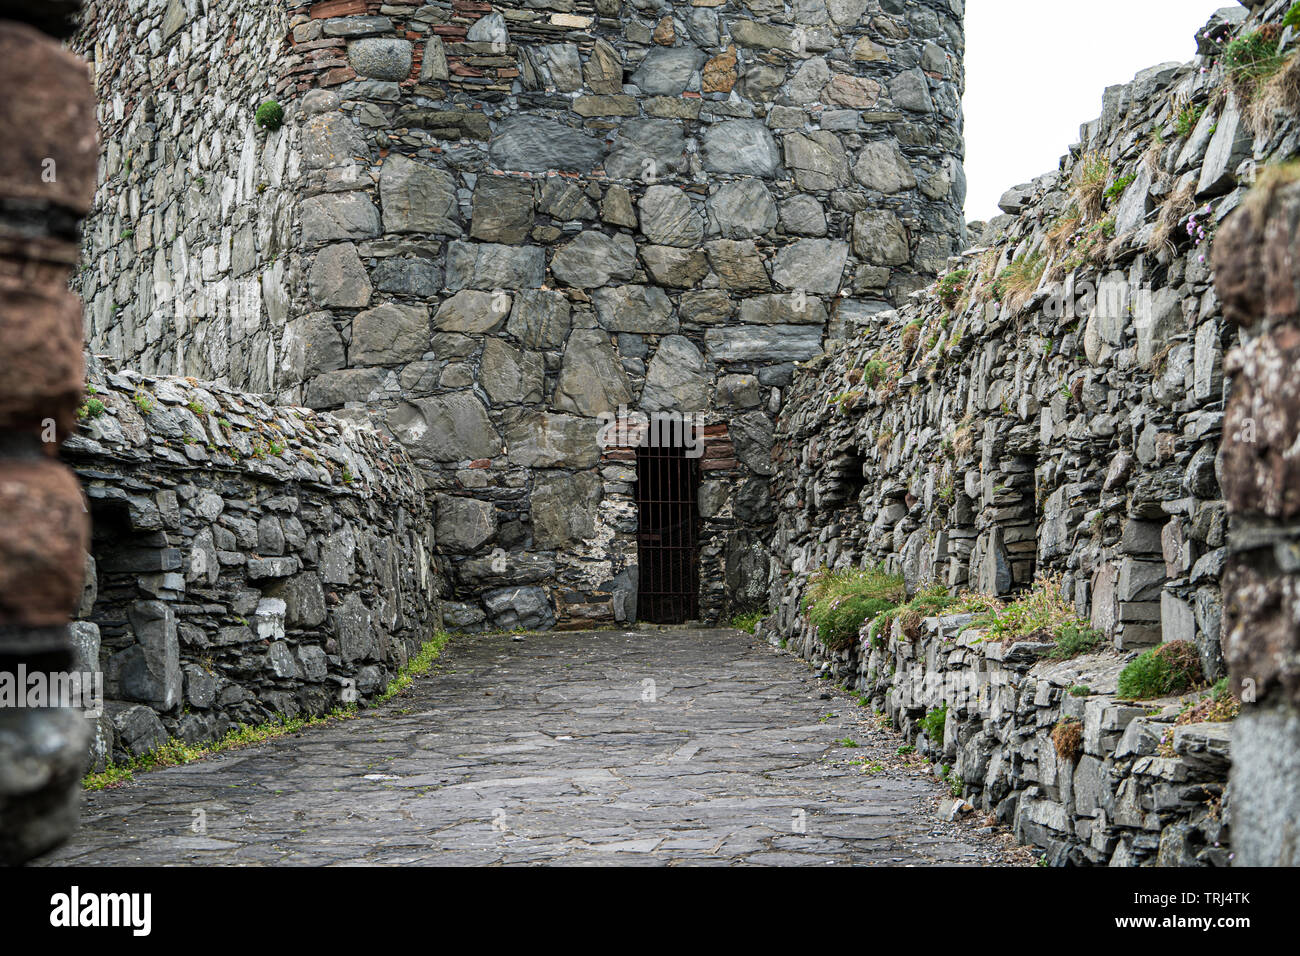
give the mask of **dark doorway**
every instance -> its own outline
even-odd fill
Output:
[[[697,542],[699,470],[697,458],[687,456],[685,447],[641,447],[637,448],[638,559],[639,567],[638,618],[651,623],[678,624],[698,618],[698,561]]]

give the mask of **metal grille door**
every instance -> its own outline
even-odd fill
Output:
[[[698,618],[698,544],[697,540],[699,471],[697,459],[688,457],[683,447],[639,447],[637,451],[638,555],[639,570],[638,619],[652,623],[677,624]]]

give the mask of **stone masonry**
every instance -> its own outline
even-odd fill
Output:
[[[1288,330],[1294,319],[1293,205],[1283,192],[1267,213],[1250,192],[1257,173],[1296,154],[1300,136],[1293,112],[1248,110],[1231,90],[1218,54],[1223,40],[1279,21],[1291,4],[1278,2],[1224,8],[1198,36],[1202,55],[1192,64],[1163,63],[1106,92],[1101,118],[1086,125],[1060,170],[1009,191],[975,247],[952,260],[946,280],[898,309],[862,322],[854,338],[798,371],[780,414],[773,497],[778,506],[767,630],[874,698],[911,730],[929,708],[949,706],[944,747],[963,772],[967,791],[1061,861],[1224,863],[1227,832],[1214,800],[1226,805],[1227,724],[1200,733],[1173,726],[1180,702],[1155,702],[1156,713],[1115,697],[1114,673],[1144,648],[1178,640],[1194,643],[1210,682],[1231,674],[1247,705],[1232,742],[1249,741],[1251,759],[1234,775],[1250,784],[1247,858],[1261,863],[1295,859],[1291,827],[1296,764],[1276,740],[1295,742],[1294,621],[1288,616],[1294,486],[1285,451],[1294,443]],[[872,560],[904,575],[910,594],[931,582],[1008,597],[1045,575],[1057,576],[1076,611],[1107,637],[1108,653],[1077,665],[1094,679],[1074,681],[1091,694],[1071,701],[1067,679],[1038,660],[1051,646],[1020,646],[1017,668],[936,618],[916,645],[860,642],[845,652],[827,653],[800,607],[808,577],[819,569],[861,566]],[[1077,716],[1094,729],[1069,787],[1043,744],[1054,721]],[[955,690],[1002,670],[1000,710]],[[1100,169],[1095,209],[1081,211],[1078,181]],[[1217,285],[1209,249],[1225,241]],[[1174,748],[1154,757],[1148,738]],[[1030,278],[1019,291],[1007,284],[1017,273]]]
[[[233,728],[304,715],[314,716],[371,699],[441,626],[440,600],[445,580],[434,549],[432,519],[422,477],[399,447],[371,429],[303,409],[268,405],[255,396],[210,383],[116,371],[93,361],[83,428],[64,448],[87,494],[95,531],[74,634],[77,672],[101,672],[106,701],[90,756],[93,769],[148,753],[172,737],[193,745],[219,739]]]
[[[932,282],[963,236],[961,0],[800,0],[790,5],[734,0],[621,4],[611,0],[410,5],[344,0],[308,4],[95,0],[91,23],[75,44],[95,59],[104,147],[82,278],[91,347],[145,372],[189,375],[374,422],[400,440],[425,473],[435,504],[439,551],[452,559],[447,621],[460,628],[578,626],[633,619],[637,588],[635,462],[630,448],[600,442],[601,416],[688,415],[703,424],[700,616],[713,621],[764,601],[773,425],[796,362],[821,353],[824,342]],[[259,129],[253,113],[268,98],[285,107],[283,127]]]

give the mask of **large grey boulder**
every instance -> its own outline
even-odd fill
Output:
[[[470,234],[473,238],[489,242],[518,243],[526,239],[533,225],[533,184],[527,180],[497,175],[480,175],[476,183],[473,194],[473,208]]]
[[[385,303],[357,315],[353,321],[350,355],[353,365],[391,365],[417,360],[429,349],[430,335],[428,309],[422,305],[404,305]]]
[[[784,157],[786,166],[792,170],[796,184],[800,189],[810,191],[823,191],[841,188],[849,184],[850,174],[848,159],[838,136],[828,131],[821,130],[808,133],[790,133],[784,137]]]
[[[541,357],[534,353],[519,351],[497,338],[490,338],[485,341],[480,370],[479,381],[494,406],[523,403],[534,403],[542,401],[545,369]]]
[[[631,78],[631,82],[648,94],[656,96],[678,96],[690,86],[694,75],[704,63],[706,54],[692,46],[655,47],[647,54]]]
[[[581,130],[550,119],[524,114],[515,114],[500,123],[490,142],[489,157],[495,168],[513,171],[544,172],[555,170],[586,173],[598,165],[604,154],[604,145],[599,139]]]
[[[668,335],[663,338],[648,368],[640,405],[647,411],[676,411],[687,414],[702,413],[710,408],[710,381],[704,357],[690,340],[681,335]]]
[[[566,467],[580,468],[592,467],[599,461],[601,453],[599,442],[600,421],[596,419],[538,410],[520,410],[513,414],[507,409],[505,421],[505,433],[509,462],[514,467],[543,468]]]
[[[917,187],[917,180],[906,158],[902,153],[896,141],[890,140],[868,142],[859,153],[853,169],[854,178],[866,188],[888,194],[892,194]]]
[[[449,289],[469,288],[493,290],[506,290],[541,287],[545,278],[545,251],[539,246],[520,246],[480,242],[458,241],[449,242],[446,265],[446,282]]]
[[[735,239],[753,238],[767,233],[776,225],[778,217],[776,207],[766,186],[759,178],[745,178],[723,184],[707,201],[711,228],[724,238]]]
[[[308,275],[308,289],[314,303],[320,307],[363,308],[368,305],[373,291],[370,280],[353,243],[347,242],[324,247],[315,257]]]
[[[386,419],[387,428],[404,444],[414,457],[446,462],[492,458],[503,452],[501,438],[492,423],[482,402],[470,392],[455,392],[444,395],[407,402],[390,411]]]
[[[641,230],[652,243],[671,246],[691,247],[699,244],[703,238],[703,222],[686,193],[676,186],[662,185],[652,185],[646,191],[639,204]]]
[[[663,334],[677,331],[678,323],[673,314],[672,302],[662,289],[652,286],[629,285],[597,290],[592,296],[602,328],[615,332],[628,332],[650,334]]]
[[[760,120],[738,119],[715,124],[705,129],[702,140],[705,168],[711,172],[747,176],[774,177],[780,166],[780,152],[770,131]]]
[[[855,214],[853,222],[853,252],[860,258],[872,264],[894,266],[906,264],[911,259],[907,234],[897,216],[890,210],[865,210]]]
[[[388,81],[398,81],[406,79],[411,72],[413,57],[413,44],[408,40],[389,37],[370,37],[356,40],[348,45],[348,60],[351,67],[359,76]]]
[[[537,587],[508,587],[487,592],[483,596],[484,604],[495,628],[509,631],[517,628],[534,629],[547,629],[555,623],[554,610],[544,589]]]
[[[553,400],[554,408],[588,417],[592,417],[608,412],[613,412],[630,401],[632,393],[626,374],[611,344],[607,333],[600,330],[579,329],[572,332],[568,341]]]
[[[472,553],[488,542],[495,536],[497,529],[496,509],[491,503],[472,498],[440,494],[436,499],[435,510],[435,533],[438,546],[445,552],[456,553]]]
[[[590,471],[574,474],[546,473],[536,476],[530,507],[534,546],[542,550],[558,549],[590,539],[595,534],[598,511],[602,493],[602,483],[598,473]]]
[[[824,239],[801,239],[781,249],[773,259],[772,268],[772,278],[780,285],[788,289],[797,289],[817,294],[834,295],[839,291],[849,250],[847,242]]]
[[[345,192],[311,196],[302,201],[299,208],[303,243],[310,244],[342,240],[374,238],[381,234],[379,211],[363,192]]]
[[[552,259],[551,271],[558,280],[569,286],[585,289],[606,285],[612,280],[631,280],[636,273],[636,246],[631,237],[623,235],[609,236],[601,232],[586,230],[557,250]]]
[[[567,298],[561,293],[549,290],[529,290],[521,291],[515,295],[507,326],[507,332],[521,342],[527,349],[556,349],[562,346],[571,326],[571,307]]]
[[[384,162],[380,176],[380,193],[385,231],[396,233],[419,233],[454,236],[461,235],[455,180],[448,173],[398,154],[391,154]]]
[[[503,293],[464,289],[445,300],[440,304],[434,317],[434,325],[439,331],[476,334],[494,333],[509,315],[512,303],[511,297]]]
[[[705,333],[706,352],[711,359],[720,362],[765,361],[776,362],[805,361],[822,353],[822,330],[818,326],[772,325],[768,326],[739,326],[707,329]]]

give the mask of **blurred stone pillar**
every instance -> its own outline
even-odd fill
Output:
[[[1234,689],[1246,704],[1233,729],[1230,822],[1235,866],[1300,866],[1300,182],[1286,182],[1296,174],[1267,172],[1242,206],[1221,225],[1212,256],[1226,320],[1240,325],[1243,344],[1228,356],[1229,389],[1221,457],[1222,485],[1231,519],[1228,556],[1222,581],[1225,606],[1224,650]]]
[[[0,191],[0,673],[17,674],[67,671],[71,661],[67,622],[81,594],[89,521],[75,475],[57,459],[59,444],[74,429],[83,386],[81,307],[67,285],[79,258],[79,222],[89,210],[95,186],[97,154],[94,96],[86,63],[61,47],[79,3],[66,0],[0,0]],[[26,860],[65,840],[75,827],[79,786],[90,736],[90,723],[74,708],[32,707],[28,699],[0,701],[0,864]]]

